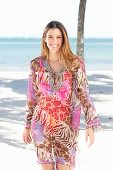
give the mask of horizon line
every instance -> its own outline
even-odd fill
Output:
[[[22,39],[20,38],[30,39],[34,38],[35,39],[41,39],[43,37],[40,37],[36,36],[38,37],[34,36],[0,36],[0,39],[3,39],[8,38],[6,39],[10,38],[8,39],[13,38],[17,38],[20,39],[18,38]],[[98,39],[113,39],[113,37],[95,37],[91,36],[93,37],[84,37],[84,39],[88,39],[86,38],[91,39],[93,38]],[[75,37],[69,36],[69,38],[77,39],[77,37]]]

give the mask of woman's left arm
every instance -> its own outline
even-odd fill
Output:
[[[80,93],[80,98],[82,105],[85,116],[86,126],[86,142],[88,139],[88,135],[90,139],[90,144],[88,145],[92,145],[94,142],[94,132],[95,132],[101,129],[101,124],[99,119],[97,115],[95,107],[90,97],[88,85],[87,77],[84,64],[82,64],[84,63],[80,64],[80,68],[78,70],[78,90],[77,88],[79,95]]]

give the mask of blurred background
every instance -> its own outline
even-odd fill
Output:
[[[79,0],[69,0],[65,1],[65,0],[60,1],[60,0],[55,1],[51,0],[45,1],[47,0],[13,0],[7,1],[9,0],[0,1],[0,62],[0,71],[28,71],[30,61],[34,58],[40,56],[41,49],[40,48],[41,43],[41,39],[44,29],[48,22],[52,20],[57,20],[63,23],[67,30],[72,50],[76,55],[76,46],[77,26],[78,18]],[[85,50],[85,57],[86,69],[89,70],[102,69],[100,70],[112,69],[113,57],[113,31],[112,12],[113,0],[104,1],[106,0],[88,0],[86,4],[85,23],[84,32],[85,44],[84,42]]]

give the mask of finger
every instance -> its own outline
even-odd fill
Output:
[[[92,141],[91,140],[88,146],[88,147],[92,146],[94,142]]]
[[[88,146],[88,147],[92,146],[93,142],[93,141],[90,137],[90,142]]]
[[[88,140],[88,133],[86,131],[85,139],[87,143]]]
[[[32,139],[29,133],[25,132],[23,134],[23,140],[25,144],[31,143]]]
[[[28,136],[27,138],[27,142],[30,143],[31,143],[32,139],[31,136]]]
[[[89,138],[90,136],[90,142],[88,146],[89,147],[93,145],[94,143],[94,135],[90,135]]]
[[[88,146],[89,147],[93,144],[90,140],[90,142]]]
[[[32,140],[29,138],[27,142],[30,143],[31,143]]]
[[[26,145],[28,142],[27,143],[27,139],[26,136],[24,141]]]
[[[26,142],[25,135],[23,132],[23,139],[24,143],[28,144]]]
[[[25,137],[25,143],[28,144],[29,142],[29,135],[26,134]]]

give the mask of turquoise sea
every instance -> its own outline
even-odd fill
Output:
[[[30,62],[33,58],[40,56],[41,50],[41,39],[39,38],[27,38],[21,37],[23,38],[0,38],[0,71],[28,71]],[[86,38],[84,43],[85,45],[84,49],[85,51],[85,65],[87,70],[109,70],[113,69],[113,38],[109,39],[105,38]],[[74,38],[70,38],[69,40],[72,51],[76,54],[76,39]]]

